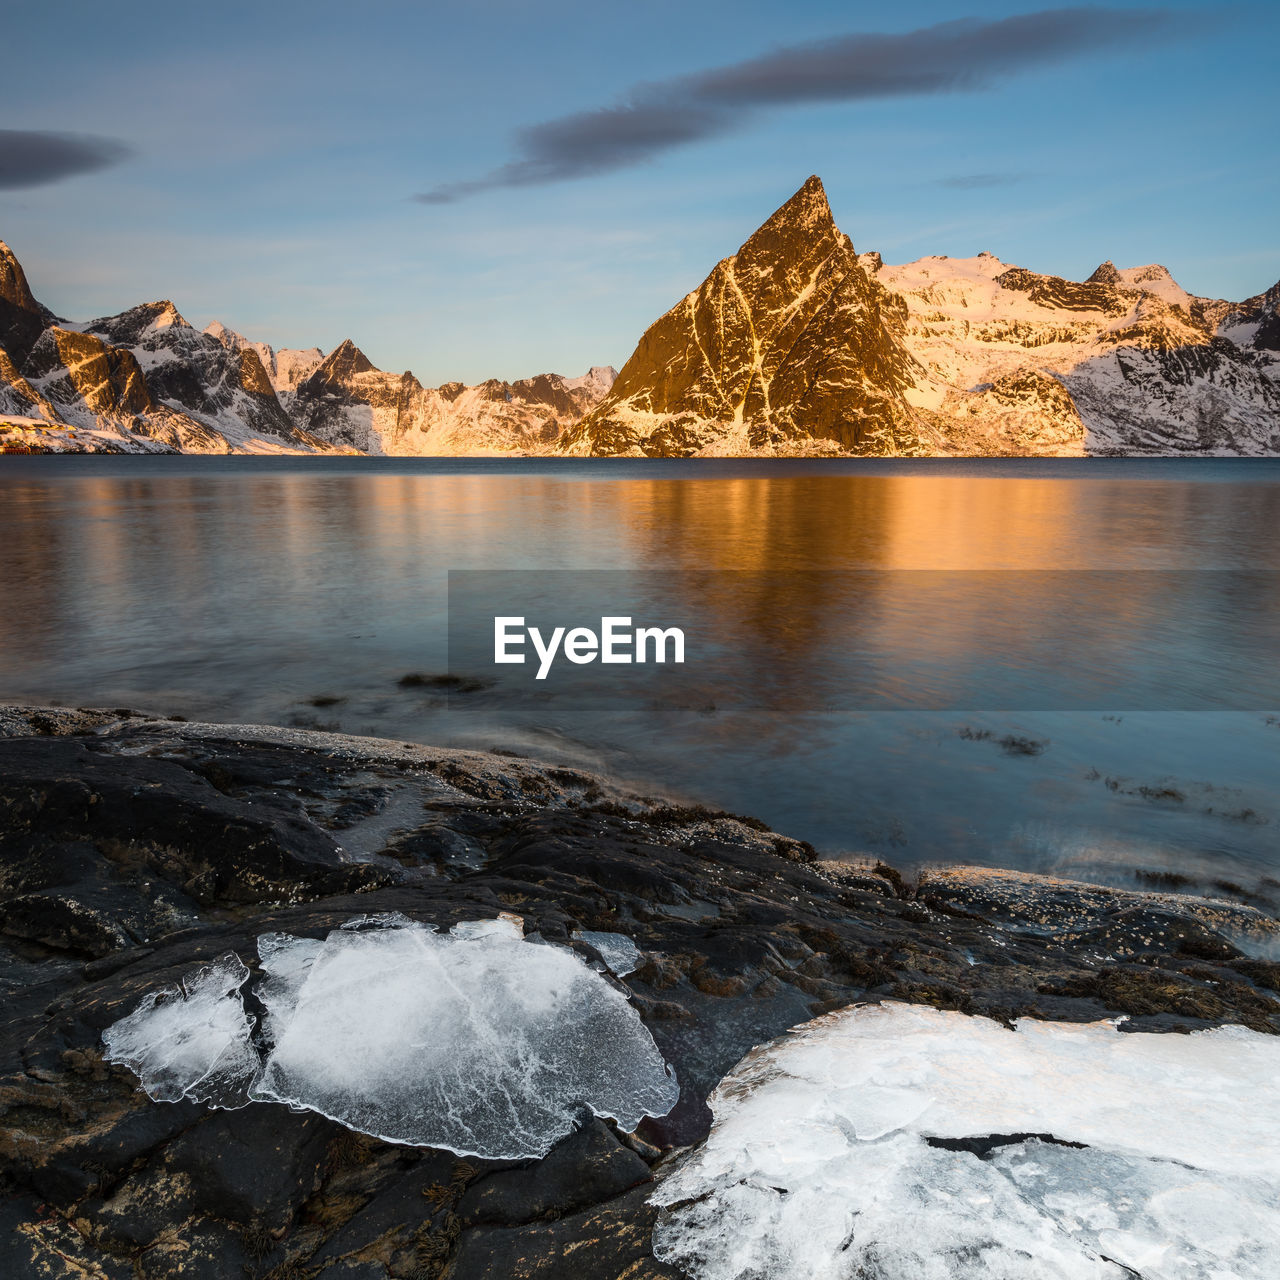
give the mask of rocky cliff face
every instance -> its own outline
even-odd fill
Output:
[[[196,331],[168,300],[142,304],[116,316],[98,319],[85,326],[87,332],[129,352],[145,372],[146,383],[155,401],[186,414],[216,431],[232,446],[249,447],[258,442],[294,448],[325,448],[321,443],[300,432],[277,399],[273,385],[256,350],[251,345],[236,349],[225,345],[213,335]]]
[[[38,303],[32,294],[22,267],[7,245],[0,240],[0,347],[4,348],[10,360],[16,365],[22,362],[41,333],[55,318],[49,310]]]
[[[268,343],[249,340],[216,320],[203,331],[216,339],[225,347],[236,352],[251,350],[257,355],[281,403],[287,405],[287,396],[318,367],[325,357],[319,348],[275,350]]]
[[[902,339],[907,307],[860,265],[849,239],[836,227],[820,180],[813,177],[732,256],[721,261],[704,282],[648,329],[604,402],[568,433],[561,446],[570,453],[669,456],[805,450],[817,445],[852,454],[904,454],[924,451],[905,394],[920,374]]]

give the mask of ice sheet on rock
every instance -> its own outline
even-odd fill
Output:
[[[492,936],[500,936],[519,941],[524,939],[523,918],[515,914],[503,912],[493,919],[458,922],[450,930],[451,937],[474,940]]]
[[[280,984],[263,992],[275,1041],[253,1096],[303,1106],[385,1140],[438,1147],[489,1158],[526,1158],[545,1154],[588,1110],[632,1129],[646,1115],[663,1115],[677,1100],[679,1088],[638,1016],[625,998],[569,951],[525,942],[512,919],[444,933],[413,923],[373,929],[333,931],[317,954],[309,941],[300,939],[297,957],[280,937],[271,944],[270,978]]]
[[[263,1010],[258,1049],[241,992],[249,972],[234,954],[194,972],[182,985],[156,993],[104,1033],[108,1060],[128,1064],[156,1100],[190,1099],[227,1107],[269,1100],[319,1112],[353,1128],[396,1142],[449,1148],[461,1154],[517,1159],[543,1155],[589,1111],[633,1129],[645,1115],[664,1115],[678,1099],[678,1085],[626,997],[570,951],[524,939],[522,919],[505,912],[496,919],[458,922],[447,934],[397,914],[354,918],[319,941],[275,932],[258,938],[261,975],[253,991]]]
[[[257,942],[262,976],[255,988],[255,993],[263,1006],[262,1030],[264,1039],[272,1044],[293,1013],[299,992],[312,964],[325,945],[323,941],[296,937],[282,933],[259,935]]]
[[[634,941],[624,934],[610,932],[590,931],[577,931],[572,935],[574,939],[584,942],[595,948],[609,969],[615,976],[620,978],[634,971],[638,967],[640,952]]]
[[[706,1145],[662,1184],[653,1199],[666,1207],[654,1232],[655,1253],[700,1280],[907,1278],[914,1280],[1156,1280],[1269,1280],[1280,1272],[1280,1152],[1271,1137],[1280,1130],[1280,1039],[1232,1027],[1184,1035],[1122,1033],[1112,1024],[1075,1025],[1021,1020],[1013,1032],[989,1019],[890,1003],[831,1014],[745,1058],[711,1098],[716,1121]],[[1029,1134],[1053,1136],[978,1145],[984,1155],[940,1145],[948,1141]]]
[[[144,1089],[154,1099],[163,1101],[194,1100],[230,1108],[246,1105],[248,1088],[260,1070],[260,1059],[250,1040],[251,1028],[240,992],[250,973],[236,955],[229,953],[185,977],[180,985],[169,986],[146,997],[134,1012],[111,1026],[103,1034],[106,1061],[124,1064],[137,1074]]]

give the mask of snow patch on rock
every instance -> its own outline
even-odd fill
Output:
[[[722,1082],[711,1099],[716,1121],[707,1143],[662,1184],[652,1199],[665,1208],[654,1231],[655,1253],[699,1280],[913,1278],[924,1280],[1117,1280],[1134,1276],[1174,1280],[1214,1276],[1264,1280],[1280,1268],[1280,1149],[1268,1136],[1280,1130],[1280,1040],[1233,1026],[1187,1035],[1123,1033],[1111,1022],[1085,1025],[1019,1020],[1014,1031],[985,1018],[891,1003],[830,1014],[751,1054]]]

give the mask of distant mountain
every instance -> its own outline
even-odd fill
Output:
[[[542,450],[555,442],[564,426],[575,422],[596,403],[613,382],[614,370],[596,367],[580,378],[569,379],[557,374],[546,374],[512,383],[491,380],[473,387],[456,382],[425,389],[409,371],[399,375],[378,370],[349,339],[336,348],[296,389],[291,402],[294,418],[318,438],[365,453],[396,455],[465,455]]]
[[[382,373],[350,341],[326,355],[318,349],[276,351],[217,322],[198,332],[168,300],[142,304],[120,314],[76,325],[59,319],[34,299],[19,262],[0,241],[0,450],[23,452],[353,453],[431,455],[543,451],[597,402],[613,382],[614,369],[599,367],[576,379],[550,373],[512,383],[493,380],[472,388],[456,382],[425,390],[412,374]]]
[[[559,442],[567,453],[665,456],[805,453],[983,455],[1182,454],[1257,455],[1280,453],[1280,285],[1241,304],[1190,296],[1159,265],[1122,269],[1106,262],[1083,284],[1010,266],[987,253],[964,261],[932,256],[903,266],[886,266],[876,252],[855,256],[849,240],[835,227],[820,181],[814,176],[737,251],[645,333],[608,396]]]
[[[319,348],[274,350],[268,343],[251,341],[216,321],[205,327],[204,332],[218,340],[225,347],[234,351],[253,350],[258,357],[277,395],[282,397],[294,391],[299,383],[311,374],[324,358],[324,354]]]
[[[667,456],[819,455],[970,456],[1174,455],[1258,456],[1280,454],[1280,284],[1240,303],[1188,295],[1162,265],[1119,268],[1106,261],[1083,283],[1037,273],[984,253],[969,259],[930,257],[894,267],[873,252],[859,254],[833,219],[820,179],[812,177],[740,249],[646,331],[621,373],[599,366],[574,379],[551,373],[517,381],[424,387],[413,374],[381,371],[349,340],[332,350],[276,350],[216,322],[199,333],[165,300],[84,324],[62,322],[35,299],[17,258],[0,242],[0,449],[30,451],[337,452],[391,455],[541,454]]]

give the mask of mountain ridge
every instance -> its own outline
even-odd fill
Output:
[[[1082,283],[1030,270],[984,253],[970,260],[935,256],[891,267],[875,251],[858,255],[835,223],[816,175],[694,290],[646,331],[611,392],[559,445],[567,453],[665,456],[805,453],[1053,456],[1209,453],[1266,456],[1280,451],[1280,285],[1240,304],[1192,296],[1159,263],[1125,269],[1105,261]],[[717,344],[700,340],[708,330],[720,339],[732,326],[717,309],[717,294],[744,272],[765,284],[755,297],[741,299],[753,350],[740,341]],[[815,253],[855,298],[824,325],[821,307],[806,317],[819,283],[804,277]],[[747,386],[758,359],[761,316],[779,377],[763,402]],[[770,317],[805,317],[797,341]],[[815,360],[802,345],[816,331],[828,345]],[[798,386],[787,387],[787,368],[799,368]],[[703,380],[732,396],[703,394]]]
[[[397,456],[541,455],[600,456],[1084,456],[1147,455],[1272,456],[1280,453],[1280,283],[1240,302],[1188,294],[1163,264],[1123,267],[1106,260],[1083,282],[1038,272],[983,253],[965,260],[934,255],[892,266],[874,251],[860,253],[835,222],[821,180],[814,174],[696,287],[647,328],[620,372],[599,365],[574,378],[550,372],[516,380],[425,387],[412,373],[379,370],[350,338],[333,349],[272,349],[216,322],[199,332],[164,298],[80,325],[60,320],[37,301],[13,252],[0,241],[0,413],[8,417],[0,448],[37,451],[342,452]]]
[[[348,338],[326,356],[319,348],[275,350],[217,322],[197,331],[169,298],[140,303],[117,314],[77,324],[61,320],[35,299],[16,255],[0,240],[0,450],[6,452],[387,453],[464,455],[546,449],[565,423],[579,419],[612,384],[613,369],[597,365],[575,379],[547,373],[510,383],[493,380],[471,387],[457,382],[426,390],[410,371],[397,375],[382,371]]]

